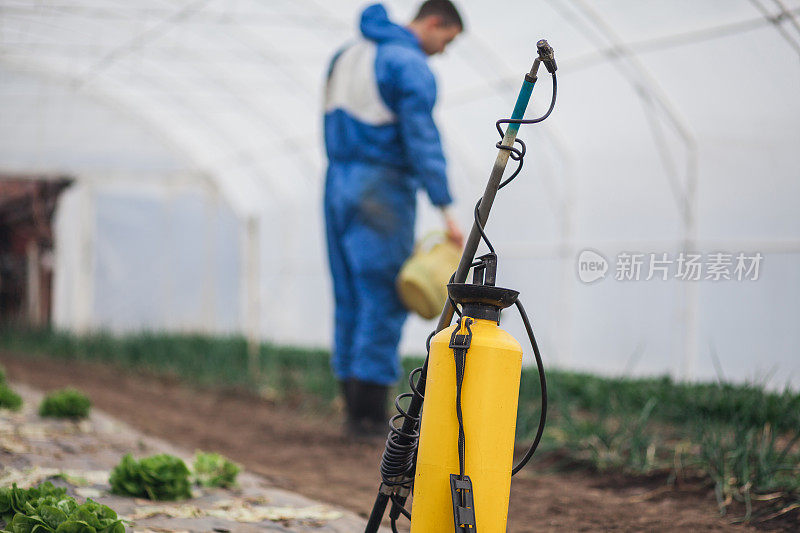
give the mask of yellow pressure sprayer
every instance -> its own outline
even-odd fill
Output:
[[[463,309],[459,322],[437,334],[431,339],[424,410],[416,466],[412,526],[412,533],[443,531],[446,524],[473,525],[480,523],[482,531],[506,531],[518,397],[523,352],[519,343],[499,326],[500,310],[515,303],[518,291],[495,287],[496,255],[489,254],[480,258],[472,284],[448,284],[449,296]]]
[[[549,116],[555,105],[557,88],[555,55],[546,40],[537,42],[538,57],[525,77],[511,118],[498,120],[495,125],[502,138],[496,145],[499,151],[483,196],[475,206],[473,226],[457,269],[447,286],[448,296],[437,327],[427,340],[428,355],[423,366],[412,371],[409,377],[411,392],[402,394],[394,401],[398,412],[389,422],[390,429],[380,467],[382,482],[364,533],[377,533],[387,506],[391,502],[389,517],[393,531],[401,514],[411,520],[411,533],[455,532],[462,533],[506,533],[511,477],[525,465],[533,454],[541,438],[546,417],[547,399],[543,365],[531,325],[517,291],[496,286],[498,257],[484,229],[496,192],[510,183],[521,171],[527,145],[516,137],[520,125],[541,122]],[[518,464],[512,467],[518,397],[523,353],[520,344],[499,326],[501,310],[516,305],[530,341],[539,374],[542,404],[538,429],[532,445]],[[552,76],[552,97],[548,111],[539,118],[523,119],[541,63]],[[509,157],[519,163],[509,178],[501,180]],[[473,261],[480,240],[486,244],[490,252]],[[404,505],[413,492],[412,513]],[[470,269],[473,273],[472,283],[465,283]],[[460,316],[456,324],[450,325],[455,313]]]

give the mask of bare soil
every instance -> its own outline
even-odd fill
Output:
[[[175,380],[122,371],[114,367],[96,363],[24,357],[3,353],[0,358],[11,380],[26,383],[45,391],[71,384],[87,393],[97,407],[142,431],[185,448],[218,451],[243,464],[249,470],[266,477],[278,487],[350,509],[365,517],[369,514],[379,483],[378,467],[384,443],[355,443],[340,436],[340,418],[302,412],[264,400],[245,392],[189,387]],[[601,475],[582,469],[556,471],[536,459],[512,483],[509,532],[558,531],[757,531],[754,525],[733,525],[737,513],[720,518],[711,486],[698,481],[668,486],[663,478],[635,479],[617,475]],[[758,529],[800,531],[796,512],[789,518],[758,525]]]

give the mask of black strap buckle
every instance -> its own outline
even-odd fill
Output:
[[[462,477],[457,474],[450,474],[451,493],[453,504],[455,531],[457,533],[476,533],[476,526],[474,502],[472,483],[468,475]]]
[[[455,361],[457,394],[456,399],[456,411],[459,428],[458,440],[459,468],[460,474],[450,474],[451,493],[453,504],[454,521],[456,533],[476,533],[476,528],[472,484],[470,478],[464,474],[465,462],[465,438],[463,426],[463,418],[461,408],[461,392],[464,376],[465,365],[467,352],[471,344],[472,334],[471,326],[473,319],[469,317],[463,317],[461,325],[454,329],[449,346],[453,351]],[[462,328],[466,329],[466,334],[458,334]]]
[[[464,326],[467,330],[467,334],[459,334],[459,331],[463,328],[460,326],[455,328],[451,336],[449,347],[454,350],[461,350],[465,351],[470,347],[472,335],[471,326],[473,321],[470,317],[464,317]]]

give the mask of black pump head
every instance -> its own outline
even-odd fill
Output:
[[[451,283],[447,285],[449,295],[455,302],[464,306],[476,305],[483,306],[487,306],[499,310],[509,307],[515,303],[518,296],[519,292],[515,290],[486,285]]]
[[[449,297],[464,308],[464,315],[473,318],[487,319],[499,322],[500,310],[508,307],[514,304],[519,294],[518,291],[494,286],[496,278],[497,262],[497,257],[493,252],[478,258],[477,262],[473,264],[473,283],[451,283],[447,285]]]
[[[557,68],[556,62],[554,56],[554,50],[545,39],[542,39],[537,42],[537,49],[540,60],[542,61],[550,74],[554,74],[556,72]]]

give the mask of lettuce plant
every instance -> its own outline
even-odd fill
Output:
[[[0,383],[0,408],[18,411],[22,405],[22,401],[21,397],[4,383]]]
[[[79,391],[70,387],[48,393],[41,403],[39,409],[40,416],[44,417],[67,418],[86,418],[89,414],[91,403],[90,399],[85,395]]]
[[[191,498],[190,484],[189,479],[190,472],[183,461],[179,458],[168,454],[160,454],[146,457],[138,461],[133,458],[132,454],[126,454],[112,472],[109,481],[113,493],[128,496],[148,498],[154,500],[174,500]]]
[[[0,518],[5,524],[2,533],[125,533],[125,527],[112,509],[89,499],[84,503],[79,505],[72,496],[67,496],[65,488],[55,488],[49,481],[30,489],[19,489],[15,483],[11,488],[0,488]]]
[[[235,485],[237,476],[241,469],[241,467],[220,454],[216,453],[197,452],[194,463],[194,468],[195,480],[199,485],[209,487],[220,487],[227,488]]]

